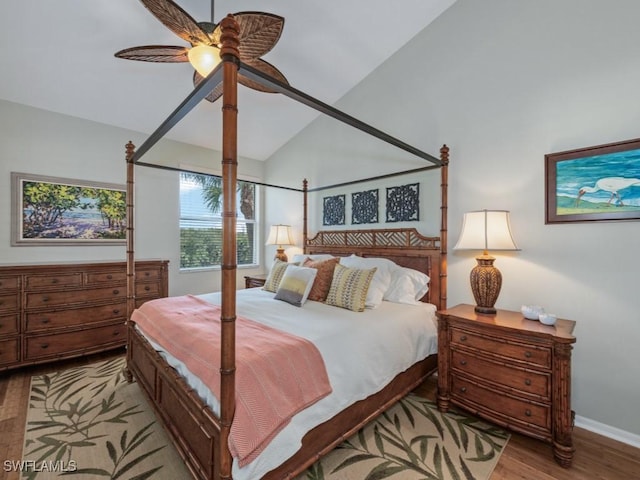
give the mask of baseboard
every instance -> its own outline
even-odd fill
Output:
[[[576,415],[575,418],[575,425],[590,431],[635,447],[640,449],[640,435],[635,434],[624,430],[601,423],[587,418]]]

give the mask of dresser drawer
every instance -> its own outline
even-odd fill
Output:
[[[51,335],[28,337],[26,340],[26,360],[34,360],[46,357],[62,355],[71,355],[80,351],[103,350],[110,346],[115,346],[124,345],[126,338],[126,328],[124,321],[115,325],[108,326]]]
[[[158,283],[136,283],[135,289],[136,293],[136,296],[140,296],[149,297],[149,296],[158,297],[160,294],[160,287]]]
[[[138,282],[143,281],[152,281],[160,279],[160,271],[157,269],[136,269],[135,275]]]
[[[26,276],[26,286],[27,290],[39,289],[49,287],[69,287],[82,285],[82,273],[76,273],[53,275],[42,275]]]
[[[18,332],[18,327],[19,317],[16,313],[12,315],[6,315],[0,316],[0,336],[8,334],[14,334]]]
[[[86,275],[86,285],[96,285],[108,283],[118,283],[124,285],[126,284],[126,271],[119,271],[97,272],[88,272]]]
[[[451,347],[459,346],[468,347],[489,352],[521,362],[546,368],[551,368],[551,363],[552,353],[550,348],[541,346],[521,344],[506,337],[497,338],[476,334],[463,329],[451,328]]]
[[[491,410],[504,417],[505,424],[510,425],[513,421],[523,425],[535,425],[550,433],[551,427],[550,406],[537,404],[502,394],[498,394],[493,388],[478,385],[458,376],[454,376],[452,380],[452,387],[451,392],[453,400],[475,410],[474,404],[482,406],[482,411]]]
[[[524,394],[533,395],[546,400],[550,400],[551,390],[551,381],[550,374],[512,367],[491,361],[483,357],[476,356],[464,351],[452,350],[451,365],[453,369],[464,374],[469,374],[492,383],[496,385],[514,389]]]
[[[20,288],[20,276],[7,276],[3,277],[0,277],[0,294],[4,293],[11,290],[16,290]]]
[[[16,338],[0,341],[0,366],[11,364],[17,362],[19,358],[19,339]]]
[[[9,294],[0,294],[0,312],[8,312],[18,310],[20,303],[20,296],[19,292]]]
[[[26,332],[33,332],[55,328],[77,326],[119,319],[126,320],[126,302],[118,302],[120,303],[93,307],[70,309],[50,312],[32,313],[27,313],[26,318]]]
[[[26,309],[33,309],[51,306],[71,305],[81,303],[85,303],[109,300],[126,298],[126,288],[122,286],[120,287],[109,287],[93,289],[87,289],[80,292],[70,291],[31,293],[27,294]]]

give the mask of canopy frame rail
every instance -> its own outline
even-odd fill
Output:
[[[362,121],[291,86],[278,81],[264,73],[242,62],[237,58],[232,59],[244,76],[258,83],[335,119],[431,163],[436,166],[442,166],[442,160],[408,144]],[[141,158],[215,88],[222,83],[222,66],[224,62],[221,62],[181,103],[160,125],[135,152],[132,159],[132,163],[139,164]],[[147,162],[146,166],[156,166]]]

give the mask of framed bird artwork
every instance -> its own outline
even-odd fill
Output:
[[[546,223],[636,220],[640,219],[640,139],[625,141],[555,153],[545,155],[546,201]]]

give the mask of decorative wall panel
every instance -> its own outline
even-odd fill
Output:
[[[386,209],[386,221],[390,222],[415,221],[419,221],[419,183],[405,185],[387,188]]]
[[[378,223],[379,205],[379,198],[378,189],[352,193],[352,224],[363,224]]]
[[[323,225],[327,226],[332,225],[345,225],[345,194],[341,195],[337,195],[323,198]]]

